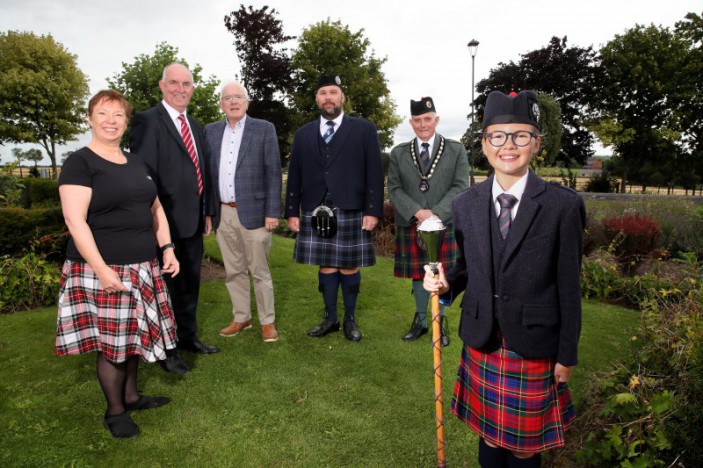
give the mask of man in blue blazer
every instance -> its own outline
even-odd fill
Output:
[[[303,126],[296,131],[289,164],[285,208],[289,229],[298,233],[293,256],[298,263],[319,265],[319,291],[323,294],[325,317],[322,323],[308,331],[310,337],[321,337],[340,329],[337,313],[338,290],[341,284],[344,303],[344,331],[347,339],[358,343],[362,336],[356,324],[355,309],[361,281],[360,267],[375,265],[375,251],[371,232],[383,214],[383,187],[384,177],[378,136],[376,126],[367,120],[347,116],[343,113],[344,95],[340,78],[335,75],[322,75],[318,82],[316,101],[321,117]],[[313,230],[313,210],[319,207],[319,220],[323,213],[333,213],[332,227],[336,221],[336,229]],[[326,217],[321,223],[331,223]]]
[[[204,201],[207,197],[207,155],[203,143],[203,131],[198,121],[187,114],[187,107],[194,91],[193,74],[183,65],[175,63],[165,67],[159,84],[164,100],[155,107],[134,115],[131,125],[130,140],[130,151],[144,158],[155,184],[168,221],[173,245],[159,246],[163,249],[174,248],[177,257],[182,265],[180,273],[177,277],[165,276],[172,302],[177,325],[178,348],[195,353],[209,354],[219,351],[216,347],[204,344],[199,340],[196,313],[199,295],[200,271],[203,249],[202,233],[209,230],[204,221]],[[176,373],[184,373],[190,370],[174,350],[170,352],[166,360],[160,361],[165,370]]]
[[[224,85],[221,92],[220,106],[227,119],[207,125],[205,129],[205,138],[210,158],[210,181],[212,224],[227,273],[226,285],[232,301],[234,318],[231,324],[221,330],[219,335],[227,337],[235,336],[243,330],[251,328],[250,273],[254,284],[258,316],[262,331],[262,339],[266,342],[275,342],[278,338],[275,322],[273,286],[268,261],[272,238],[272,232],[277,226],[281,211],[281,192],[282,182],[279,150],[275,128],[270,122],[249,117],[246,113],[249,103],[248,91],[238,82],[231,82]]]

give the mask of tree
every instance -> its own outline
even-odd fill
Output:
[[[567,47],[567,37],[562,38],[552,37],[547,47],[522,54],[519,62],[501,63],[489,73],[489,77],[477,83],[477,90],[480,94],[476,99],[477,112],[482,116],[487,96],[493,90],[507,92],[531,89],[551,96],[560,103],[563,131],[559,152],[554,162],[568,166],[575,165],[584,165],[593,154],[593,137],[584,124],[583,117],[589,114],[591,102],[593,98],[595,77],[601,74],[596,55],[592,48]]]
[[[328,19],[303,30],[299,38],[299,44],[292,57],[295,82],[292,98],[296,126],[318,118],[319,112],[314,99],[318,77],[322,74],[336,74],[340,76],[346,100],[344,108],[348,114],[370,120],[377,126],[382,149],[393,145],[393,131],[402,120],[395,113],[396,106],[391,98],[384,74],[381,69],[387,59],[375,57],[373,50],[369,50],[370,41],[363,36],[363,29],[353,32],[340,22]]]
[[[225,26],[235,37],[234,42],[241,65],[241,80],[248,92],[251,100],[248,112],[252,116],[271,121],[276,128],[279,146],[284,161],[283,155],[288,153],[291,127],[290,109],[286,106],[285,99],[292,87],[291,60],[287,53],[287,49],[279,47],[284,43],[296,37],[284,35],[282,23],[276,16],[279,12],[266,6],[258,10],[240,5],[239,10],[233,11],[224,18]]]
[[[647,175],[652,173],[652,168],[677,156],[681,133],[681,121],[677,111],[681,105],[677,96],[682,85],[688,82],[686,63],[688,51],[687,44],[668,29],[662,27],[637,25],[621,35],[617,35],[600,50],[602,66],[605,72],[598,84],[598,100],[594,101],[598,114],[591,127],[605,144],[612,145],[622,160],[621,191],[625,190],[628,178],[638,175],[637,182],[648,184]],[[648,171],[636,171],[646,166]]]
[[[540,120],[541,132],[544,135],[542,139],[542,147],[538,156],[543,166],[553,166],[557,160],[563,139],[563,130],[561,106],[558,100],[544,93],[538,93],[538,103],[541,114]]]
[[[22,161],[25,160],[25,155],[24,151],[20,148],[13,148],[11,151],[16,161],[16,165],[19,167],[20,173],[20,177],[23,177],[22,165]]]
[[[127,100],[132,104],[135,112],[141,112],[157,105],[163,99],[158,83],[161,79],[164,67],[172,63],[180,63],[189,68],[193,75],[194,83],[196,87],[188,107],[188,113],[196,118],[204,125],[220,119],[218,87],[220,83],[213,75],[206,79],[202,78],[202,68],[198,63],[191,69],[186,61],[179,58],[177,48],[163,42],[156,45],[153,55],[142,54],[136,57],[133,63],[122,62],[123,70],[107,80],[110,87],[124,94]],[[128,146],[129,136],[127,131],[122,141],[124,146]]]
[[[75,55],[71,54],[50,35],[38,36],[30,32],[9,31],[0,35],[0,141],[8,141],[16,143],[38,143],[45,149],[51,161],[53,178],[57,176],[56,157],[56,146],[73,140],[85,130],[84,102],[88,94],[87,78],[77,66]]]

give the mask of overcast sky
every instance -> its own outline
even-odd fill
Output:
[[[475,82],[481,80],[501,62],[518,61],[521,54],[546,46],[552,36],[568,37],[568,45],[598,48],[636,24],[672,26],[689,12],[701,13],[701,0],[592,0],[576,2],[565,0],[502,1],[440,0],[429,1],[409,0],[400,1],[362,0],[339,2],[328,0],[273,0],[244,2],[258,8],[266,4],[277,9],[287,35],[298,36],[305,27],[326,19],[339,20],[353,31],[363,29],[377,56],[388,57],[383,69],[399,114],[405,121],[396,129],[395,144],[408,140],[414,135],[407,122],[410,100],[432,95],[441,118],[438,131],[449,138],[459,138],[468,126],[466,116],[470,111],[471,81],[471,60],[466,44],[473,38],[480,42],[475,60]],[[201,63],[205,76],[212,75],[223,82],[232,79],[240,70],[231,34],[224,27],[224,16],[237,9],[242,2],[215,0],[0,0],[0,31],[17,30],[52,35],[78,58],[78,67],[89,76],[91,94],[105,87],[107,78],[120,71],[122,62],[132,62],[136,55],[153,53],[157,43],[164,41],[178,48],[181,56],[191,64]],[[0,151],[3,164],[11,159],[10,150],[14,145],[6,144]],[[59,150],[75,149],[90,141],[87,136]]]

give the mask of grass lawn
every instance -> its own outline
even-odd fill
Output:
[[[0,466],[436,466],[432,358],[429,336],[411,344],[400,340],[412,321],[413,301],[408,280],[392,278],[392,259],[379,259],[377,266],[363,270],[362,290],[358,305],[358,322],[365,338],[359,343],[348,342],[340,332],[318,340],[307,337],[304,332],[322,319],[322,306],[315,267],[298,265],[292,261],[293,240],[275,237],[271,257],[280,340],[275,343],[262,343],[258,324],[234,338],[221,338],[216,332],[231,320],[231,304],[222,280],[203,283],[198,314],[202,340],[220,347],[221,353],[204,357],[183,353],[193,371],[183,377],[165,373],[158,365],[140,363],[139,388],[147,395],[170,395],[172,403],[163,408],[132,414],[143,434],[135,441],[115,441],[102,426],[104,402],[95,374],[95,355],[60,357],[53,356],[56,310],[47,308],[0,317]],[[637,312],[585,300],[580,363],[572,384],[577,405],[583,405],[583,384],[594,372],[604,369],[625,348],[638,319]],[[461,345],[456,335],[460,313],[457,304],[448,310],[452,343],[444,352],[444,381],[446,456],[448,466],[472,466],[476,456],[476,438],[448,411]],[[212,237],[206,245],[211,255],[219,255]]]

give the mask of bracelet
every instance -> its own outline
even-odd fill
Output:
[[[164,250],[171,249],[175,249],[175,244],[171,243],[168,243],[160,247],[160,250],[162,253],[166,251]]]

